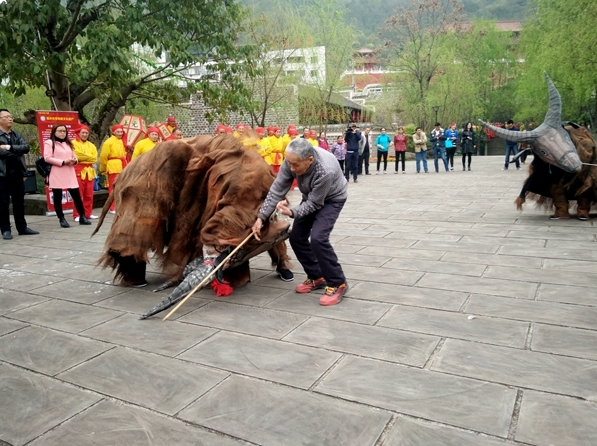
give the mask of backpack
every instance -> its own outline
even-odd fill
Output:
[[[45,161],[44,157],[40,156],[35,162],[36,169],[39,174],[44,178],[45,178],[49,177],[51,170],[52,165]],[[55,143],[56,142],[52,141],[52,156],[54,153]]]

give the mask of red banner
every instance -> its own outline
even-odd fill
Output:
[[[68,130],[68,136],[71,140],[76,138],[74,131],[79,125],[78,112],[62,111],[36,111],[36,118],[41,151],[43,152],[43,146],[45,141],[50,138],[52,128],[58,124],[65,125]],[[62,198],[63,210],[72,210],[74,206],[72,199],[67,191],[63,191]],[[55,210],[53,203],[53,198],[49,188],[46,185],[46,194],[48,213],[53,213]]]

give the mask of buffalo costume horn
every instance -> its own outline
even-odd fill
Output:
[[[543,123],[533,131],[513,131],[497,127],[480,120],[483,125],[490,129],[498,136],[509,141],[531,144],[534,153],[546,162],[571,173],[580,171],[582,164],[575,147],[568,134],[562,126],[561,96],[549,76],[545,72],[549,93],[549,107]]]

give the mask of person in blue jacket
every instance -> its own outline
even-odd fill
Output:
[[[459,134],[456,128],[456,124],[455,122],[450,125],[450,128],[445,131],[446,141],[445,140],[446,154],[447,160],[451,171],[454,171],[454,157],[456,150],[459,138]]]
[[[386,174],[387,172],[387,155],[388,157],[389,146],[393,144],[392,138],[386,134],[386,129],[382,127],[381,133],[376,139],[375,144],[377,148],[377,169],[376,174],[380,174],[380,167],[382,156],[384,163],[383,173]]]
[[[435,172],[439,173],[438,158],[440,154],[443,161],[446,172],[449,172],[448,162],[447,161],[445,145],[446,137],[444,131],[441,127],[440,123],[436,121],[434,129],[430,132],[430,140],[432,144],[434,156],[434,160]]]

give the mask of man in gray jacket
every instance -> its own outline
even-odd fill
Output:
[[[286,157],[274,182],[260,210],[253,229],[257,231],[257,239],[263,225],[276,209],[281,213],[294,219],[294,223],[290,234],[289,240],[296,256],[307,275],[307,279],[296,287],[296,293],[307,293],[325,286],[325,291],[320,300],[320,305],[326,306],[338,304],[348,289],[345,276],[329,239],[335,223],[347,199],[347,183],[339,164],[334,155],[329,152],[314,147],[305,139],[295,139],[290,142],[286,149]],[[302,194],[302,199],[300,205],[290,208],[285,198],[295,178],[298,183],[298,187]]]
[[[359,155],[358,174],[362,176],[363,170],[363,162],[364,164],[365,175],[370,175],[369,170],[370,149],[373,144],[372,135],[370,134],[371,128],[366,128],[363,134],[359,143]]]
[[[23,176],[26,170],[24,155],[30,152],[29,145],[20,134],[12,130],[13,118],[10,112],[6,109],[0,109],[0,229],[3,240],[11,240],[12,238],[9,210],[9,205],[12,198],[14,220],[19,235],[32,235],[40,233],[27,227],[24,210],[24,185]]]

